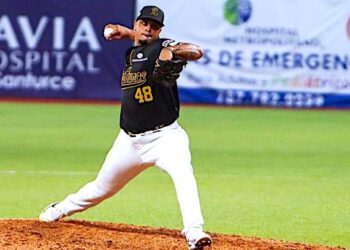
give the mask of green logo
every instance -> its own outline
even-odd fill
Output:
[[[234,25],[238,25],[244,23],[248,21],[251,15],[252,11],[252,6],[250,0],[227,0],[224,7],[224,16],[226,20],[230,23]]]

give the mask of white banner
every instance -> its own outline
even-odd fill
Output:
[[[346,106],[350,106],[350,0],[344,0],[203,0],[179,0],[171,2],[160,0],[137,0],[137,10],[146,5],[156,5],[165,11],[165,24],[162,35],[179,41],[190,42],[200,45],[205,52],[205,56],[197,63],[192,63],[187,67],[179,81],[179,86],[187,91],[187,97],[189,91],[210,90],[216,90],[217,95],[215,101],[210,97],[206,96],[212,102],[227,104],[257,104],[297,106],[322,106],[333,105],[334,95],[344,95],[348,97]],[[285,97],[286,93],[305,93],[300,98],[304,100],[298,105],[289,101],[295,97]],[[268,93],[264,98],[269,100],[261,101],[261,91]],[[275,93],[280,95],[277,98],[270,95]],[[255,91],[257,95],[253,101]],[[227,101],[227,95],[231,96]]]

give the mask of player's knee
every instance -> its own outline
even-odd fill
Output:
[[[184,164],[180,165],[173,165],[168,168],[169,170],[168,172],[170,176],[174,179],[175,178],[183,178],[187,176],[193,176],[194,174],[192,166],[189,164]]]
[[[95,182],[95,186],[94,191],[96,196],[101,197],[108,197],[112,196],[115,192],[115,187],[112,185],[108,185]]]

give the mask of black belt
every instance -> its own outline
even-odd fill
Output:
[[[143,136],[159,132],[162,130],[153,130],[151,131],[147,131],[147,134],[146,132],[142,133],[135,134],[129,131],[125,131],[130,137]]]
[[[123,129],[127,135],[128,134],[130,137],[143,136],[150,134],[156,133],[161,131],[161,128],[165,127],[167,125],[159,125],[154,128],[154,130],[150,130],[138,133],[136,133]]]

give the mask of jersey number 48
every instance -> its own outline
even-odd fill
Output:
[[[146,86],[142,87],[138,87],[136,90],[134,97],[140,103],[149,102],[153,101],[153,99],[152,90],[150,86]]]

